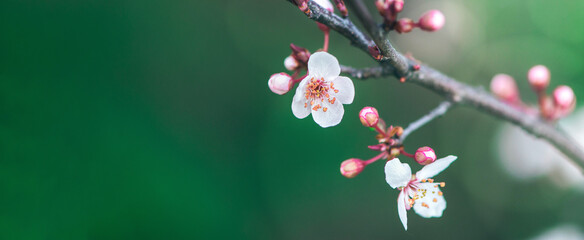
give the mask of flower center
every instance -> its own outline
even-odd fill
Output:
[[[339,90],[334,88],[334,84],[331,82],[326,82],[323,77],[319,78],[321,79],[312,77],[311,78],[307,85],[305,93],[305,98],[310,102],[310,106],[312,110],[317,111],[321,108],[324,113],[329,109],[323,105],[324,101],[326,101],[331,104],[335,104],[336,98],[334,97],[330,97],[329,90],[333,91],[333,92],[338,94]],[[306,102],[304,108],[309,107]]]
[[[408,210],[414,205],[415,201],[424,199],[427,195],[430,196],[441,196],[444,194],[437,187],[444,187],[446,182],[437,182],[435,183],[433,179],[423,179],[419,181],[415,179],[410,181],[406,187],[407,192],[409,196],[408,200],[409,206],[406,206]],[[420,183],[430,183],[433,187],[429,188],[425,188],[420,185]],[[430,207],[427,203],[423,202],[420,204],[424,207],[428,208]],[[435,203],[439,199],[432,197],[431,201]]]

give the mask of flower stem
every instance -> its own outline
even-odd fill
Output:
[[[411,123],[408,127],[404,129],[403,133],[400,138],[402,142],[407,138],[409,134],[423,126],[438,117],[441,116],[446,113],[448,109],[453,105],[450,101],[444,101],[434,109],[424,116],[414,122]]]
[[[402,154],[413,159],[416,157],[412,154],[406,152],[405,150],[401,149],[400,152]]]
[[[328,31],[323,31],[324,33],[324,41],[323,50],[326,52],[328,52],[329,41],[330,37],[330,30],[326,30]]]
[[[386,156],[387,156],[387,152],[383,152],[374,157],[368,160],[364,161],[365,165],[368,165]]]

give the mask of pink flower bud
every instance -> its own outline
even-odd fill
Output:
[[[385,16],[388,9],[389,9],[390,3],[389,1],[385,0],[377,0],[376,2],[375,0],[375,5],[381,16]]]
[[[445,16],[438,10],[430,10],[422,15],[422,16],[419,20],[418,24],[421,29],[427,31],[434,31],[438,30],[442,28],[445,22]]]
[[[341,163],[340,170],[341,174],[347,178],[352,178],[356,176],[363,171],[363,170],[366,165],[362,160],[354,158],[353,158],[346,160]]]
[[[416,25],[416,23],[412,20],[408,18],[402,18],[398,20],[395,26],[395,30],[399,33],[407,33],[413,30],[413,29]]]
[[[377,125],[379,121],[379,117],[378,112],[375,108],[371,107],[365,107],[360,111],[359,116],[360,120],[363,125],[367,127],[373,127]]]
[[[394,13],[398,13],[402,11],[404,6],[404,1],[402,0],[395,0],[392,5],[392,9]]]
[[[575,103],[575,95],[571,87],[563,85],[561,85],[556,88],[553,92],[553,100],[555,105],[561,109],[559,110],[566,110],[574,107]]]
[[[292,51],[292,56],[300,63],[304,66],[306,66],[311,54],[306,48],[300,47],[296,45],[291,43],[290,46],[290,47]]]
[[[348,11],[345,4],[343,0],[334,0],[335,3],[337,7],[341,13],[344,17],[348,16]]]
[[[292,77],[285,73],[278,73],[271,75],[271,76],[268,82],[268,85],[271,91],[277,94],[282,95],[288,92],[294,84]]]
[[[533,89],[537,92],[540,92],[546,89],[549,84],[550,80],[550,73],[547,67],[546,67],[542,65],[538,65],[533,67],[528,71],[528,76],[527,76],[529,83]]]
[[[298,61],[291,55],[287,57],[286,57],[284,61],[284,65],[287,70],[292,71],[296,70],[299,66],[300,65]]]
[[[426,146],[418,149],[415,153],[414,157],[416,161],[417,162],[422,165],[426,165],[432,163],[436,160],[436,156],[434,150],[431,148]]]
[[[516,102],[519,98],[519,93],[516,84],[514,80],[511,76],[504,74],[496,74],[491,81],[490,88],[493,93],[498,97],[503,100],[507,102]]]

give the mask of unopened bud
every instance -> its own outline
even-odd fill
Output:
[[[381,60],[382,56],[379,49],[376,45],[372,45],[374,46],[369,46],[368,48],[369,52],[373,58],[377,60]]]
[[[425,146],[418,149],[415,153],[414,157],[416,161],[417,162],[422,165],[427,165],[434,162],[436,159],[436,155],[433,149],[429,147]]]
[[[379,121],[379,117],[378,112],[375,108],[371,107],[364,107],[359,113],[359,117],[362,124],[367,127],[373,127],[377,125]]]
[[[550,72],[547,67],[546,67],[542,65],[537,65],[533,67],[528,71],[528,76],[527,76],[529,83],[533,89],[537,92],[540,92],[546,89],[550,82]]]
[[[514,80],[511,76],[504,74],[496,74],[491,81],[490,86],[491,91],[498,97],[507,102],[516,102],[519,98],[519,93],[516,84]]]
[[[343,0],[334,0],[335,3],[337,8],[341,12],[342,16],[346,17],[347,15],[348,17],[348,11],[345,4]]]
[[[416,23],[412,20],[408,18],[402,18],[398,20],[395,26],[395,30],[399,33],[407,33],[413,30],[413,29],[416,25]]]
[[[362,160],[354,158],[353,158],[346,160],[341,163],[340,170],[341,174],[347,178],[352,178],[356,176],[363,171],[363,170],[366,165]]]
[[[404,1],[402,0],[395,0],[392,5],[392,10],[394,13],[398,13],[402,11],[404,6]]]
[[[296,45],[292,43],[291,42],[290,47],[292,51],[292,56],[300,63],[306,66],[311,54],[310,53],[307,49]]]
[[[389,1],[385,0],[378,0],[374,2],[377,9],[381,16],[385,16],[387,11],[388,10],[390,5]]]
[[[419,20],[418,25],[422,30],[429,31],[435,31],[440,29],[444,26],[445,20],[445,16],[438,10],[430,10],[422,15],[422,16]]]
[[[575,95],[571,87],[563,85],[561,85],[556,88],[553,92],[553,100],[555,105],[561,109],[559,110],[567,110],[574,107],[576,99],[575,100]]]
[[[271,76],[268,82],[268,85],[271,91],[277,94],[282,95],[290,91],[290,90],[294,84],[292,77],[285,73],[278,73],[271,75]]]
[[[313,2],[317,3],[317,4],[331,12],[333,12],[334,11],[332,3],[328,0],[313,0]]]
[[[296,59],[291,55],[287,57],[286,57],[284,61],[284,65],[287,70],[292,71],[296,70],[299,66],[300,65]]]

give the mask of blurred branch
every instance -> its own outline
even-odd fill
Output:
[[[376,68],[361,69],[345,68],[346,72],[357,78],[376,76],[394,76],[398,78],[405,77],[406,81],[414,83],[433,91],[454,103],[469,106],[506,121],[513,123],[533,135],[546,140],[554,146],[579,166],[580,170],[584,169],[584,151],[573,139],[556,126],[545,121],[537,116],[529,115],[499,100],[479,87],[474,87],[460,82],[428,66],[421,64],[419,70],[413,70],[413,66],[419,64],[413,60],[396,51],[382,31],[375,23],[371,15],[364,4],[359,0],[347,0],[349,6],[353,9],[353,13],[360,19],[375,41],[372,40],[362,32],[347,18],[342,18],[328,11],[312,1],[307,2],[310,10],[309,18],[328,26],[350,40],[353,45],[370,55],[368,48],[377,44],[383,56],[380,61],[380,67]]]

